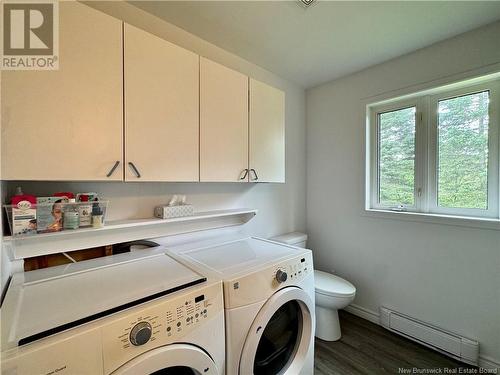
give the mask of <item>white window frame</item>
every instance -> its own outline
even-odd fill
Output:
[[[429,136],[429,163],[428,167],[429,173],[428,195],[429,207],[429,212],[449,215],[479,217],[487,217],[498,218],[499,212],[499,193],[498,189],[499,183],[498,177],[499,161],[498,149],[499,145],[498,128],[499,119],[498,114],[499,101],[498,90],[499,87],[498,82],[493,82],[464,88],[437,94],[430,97],[428,110],[430,114],[436,113],[436,116],[429,116],[430,123]],[[488,182],[487,209],[465,208],[450,208],[438,206],[438,120],[437,111],[439,101],[481,92],[489,91],[489,100],[488,149],[489,153],[488,158]]]
[[[414,205],[404,205],[401,209],[400,206],[385,205],[380,202],[379,191],[380,193],[379,178],[379,115],[385,113],[413,107],[416,107],[415,116],[415,155],[417,155],[417,150],[422,147],[418,129],[421,127],[421,100],[417,99],[410,99],[387,104],[381,106],[377,106],[375,110],[371,111],[371,123],[374,127],[370,133],[372,135],[370,151],[371,149],[371,207],[377,209],[387,209],[396,211],[400,210],[409,211],[419,211],[421,204],[421,200],[418,193],[418,189],[421,184],[421,175],[417,168],[417,161],[414,162]]]
[[[442,215],[460,218],[499,219],[500,211],[500,80],[498,78],[479,84],[454,84],[452,89],[441,87],[413,95],[407,95],[405,99],[395,99],[387,100],[380,104],[372,104],[367,106],[367,164],[366,179],[367,183],[366,206],[367,210],[403,212],[432,215]],[[440,100],[476,93],[484,91],[490,91],[489,113],[488,195],[488,209],[448,208],[438,206],[437,197],[437,175],[438,171],[437,148],[438,124],[437,107]],[[379,168],[378,164],[379,130],[379,114],[416,106],[415,163],[415,174],[414,205],[398,207],[381,204],[379,200]]]

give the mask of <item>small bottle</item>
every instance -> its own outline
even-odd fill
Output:
[[[63,221],[63,228],[66,229],[78,229],[80,224],[79,219],[79,214],[78,205],[75,204],[76,202],[74,198],[70,198],[68,202],[65,206],[64,208]]]
[[[103,210],[100,208],[98,203],[93,203],[92,214],[92,226],[95,228],[100,228],[104,226],[103,215]]]

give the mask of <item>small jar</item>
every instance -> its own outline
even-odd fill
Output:
[[[93,228],[100,228],[104,226],[103,220],[103,216],[102,214],[100,215],[93,215],[92,218],[92,224]]]

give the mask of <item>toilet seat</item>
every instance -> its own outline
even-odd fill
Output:
[[[329,273],[317,270],[314,271],[315,283],[315,289],[316,293],[318,293],[329,296],[338,297],[350,297],[354,296],[356,292],[356,288],[349,282],[339,277]]]

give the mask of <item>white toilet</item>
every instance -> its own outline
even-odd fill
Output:
[[[356,291],[355,287],[349,282],[335,275],[322,271],[314,270],[315,282],[315,293],[316,327],[315,336],[326,341],[335,341],[341,339],[341,332],[338,315],[338,310],[347,306],[354,300]],[[299,247],[306,248],[307,235],[299,232],[293,232],[272,238],[271,240]]]

